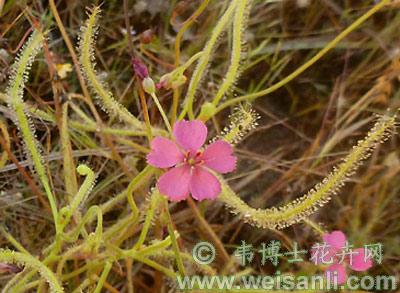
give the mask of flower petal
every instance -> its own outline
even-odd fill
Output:
[[[232,155],[233,149],[231,145],[225,141],[220,140],[213,143],[207,147],[203,153],[202,158],[206,166],[220,173],[226,173],[231,172],[235,169],[236,165],[237,158]]]
[[[373,265],[372,259],[370,258],[369,257],[366,261],[365,258],[365,253],[364,248],[356,248],[358,249],[353,249],[353,252],[357,252],[357,254],[352,255],[352,260],[350,264],[349,264],[352,269],[356,271],[365,271],[372,267]]]
[[[165,195],[172,201],[179,201],[185,199],[189,194],[189,188],[191,175],[190,170],[190,166],[186,165],[181,166],[172,168],[160,177],[157,183],[157,186],[161,194]]]
[[[216,177],[205,169],[201,167],[194,167],[192,173],[190,184],[190,190],[193,198],[200,201],[206,199],[214,199],[218,196],[221,191],[221,187],[220,183]]]
[[[174,124],[173,133],[175,138],[179,145],[183,147],[185,150],[195,152],[204,144],[207,136],[207,128],[203,122],[199,120],[195,120],[189,121],[183,120],[177,122]]]
[[[160,168],[168,168],[173,166],[178,163],[183,161],[184,157],[183,153],[181,152],[176,144],[170,140],[166,138],[160,137],[155,137],[151,142],[151,152],[147,156],[147,162],[151,165]]]
[[[329,245],[331,247],[337,250],[340,250],[344,248],[346,243],[346,238],[345,234],[341,231],[334,231],[331,233],[327,233],[323,235],[323,239],[325,243]]]
[[[337,280],[337,285],[340,285],[345,283],[347,278],[346,273],[345,267],[343,265],[336,263],[328,267],[325,273],[326,277],[326,278],[331,280],[331,282],[336,282]]]

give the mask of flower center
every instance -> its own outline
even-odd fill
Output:
[[[202,155],[202,152],[198,151],[197,152],[193,154],[192,152],[188,151],[185,156],[185,162],[191,166],[199,165],[203,164],[203,160],[201,159]]]
[[[188,162],[189,165],[195,165],[196,162],[195,159],[191,158],[189,158],[187,162]]]

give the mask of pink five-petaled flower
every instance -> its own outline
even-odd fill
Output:
[[[205,142],[207,137],[207,128],[203,122],[199,120],[186,121],[185,120],[174,123],[173,130],[174,141],[163,137],[156,137],[151,142],[151,151],[147,156],[147,162],[151,165],[160,168],[169,168],[169,170],[159,178],[157,185],[159,191],[173,201],[179,201],[187,198],[191,192],[193,198],[197,200],[211,199],[215,199],[221,191],[221,185],[217,177],[210,172],[212,170],[219,173],[227,173],[233,171],[236,166],[236,158],[233,154],[233,150],[231,145],[225,141],[219,140],[211,144],[203,150],[201,148]]]
[[[344,251],[347,240],[345,234],[341,231],[334,231],[331,233],[327,233],[323,235],[323,240],[326,245],[323,253],[323,257],[315,258],[315,257],[318,252],[314,245],[311,251],[311,258],[314,259],[315,264],[322,264],[332,260],[332,263],[327,268],[325,273],[326,277],[332,281],[337,277],[337,284],[340,285],[345,283],[347,278],[346,269],[346,264],[355,271],[365,271],[372,267],[373,263],[371,257],[365,258],[365,252],[364,248],[360,248],[352,249],[348,252]],[[342,255],[346,255],[345,256],[342,263]]]

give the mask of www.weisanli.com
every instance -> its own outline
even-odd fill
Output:
[[[197,275],[189,276],[177,276],[176,281],[177,288],[180,290],[226,290],[257,290],[337,290],[345,289],[350,290],[357,290],[392,291],[396,291],[398,281],[395,276],[387,276],[383,275],[373,276],[349,276],[344,284],[339,285],[337,281],[337,276],[333,276],[332,280],[327,280],[322,275],[305,276],[281,275],[279,271],[273,276],[268,275],[262,276],[256,276],[252,275],[242,276],[201,276]]]

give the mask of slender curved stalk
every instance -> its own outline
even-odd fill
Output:
[[[82,185],[79,189],[78,193],[74,196],[70,204],[62,209],[63,214],[64,218],[62,222],[63,229],[69,222],[72,216],[81,203],[83,202],[88,195],[92,189],[95,182],[96,177],[93,171],[87,166],[82,164],[77,167],[77,170],[79,174],[86,177]]]
[[[63,240],[65,240],[68,242],[76,242],[77,240],[79,235],[83,229],[85,225],[89,222],[92,217],[97,216],[97,223],[96,228],[94,233],[95,239],[95,245],[98,246],[102,239],[103,216],[102,215],[101,209],[96,205],[92,206],[91,206],[85,215],[79,223],[76,228],[71,231],[67,234],[63,236]]]
[[[141,246],[144,242],[146,238],[148,232],[152,223],[156,208],[160,202],[161,196],[157,188],[154,188],[151,194],[149,211],[147,211],[144,224],[140,235],[138,240],[134,246],[135,249],[140,249]]]
[[[33,161],[33,164],[45,191],[50,204],[57,234],[60,230],[59,224],[58,213],[56,201],[50,186],[50,182],[44,167],[39,144],[35,137],[35,130],[31,122],[25,105],[23,101],[23,93],[24,85],[28,78],[28,72],[37,54],[40,50],[42,43],[44,39],[44,35],[39,31],[35,30],[23,48],[16,62],[13,66],[9,85],[7,89],[8,103],[11,109],[13,109],[15,113],[15,123],[18,127],[21,133],[27,152],[28,157]]]
[[[85,97],[89,98],[90,96],[84,80],[80,69],[78,59],[75,52],[74,47],[67,33],[60,17],[55,3],[54,0],[49,0],[49,5],[52,13],[55,19],[62,36],[70,54],[73,62],[78,79],[84,95]]]
[[[173,279],[176,278],[176,273],[168,268],[165,267],[152,260],[149,259],[141,256],[139,255],[135,255],[133,258],[136,260],[141,262],[163,273],[167,276]]]
[[[133,198],[133,191],[136,189],[138,184],[152,167],[148,165],[148,166],[131,181],[127,188],[126,193],[127,200],[130,206],[133,215],[133,221],[137,221],[136,220],[139,216],[139,211],[137,206]]]
[[[192,24],[200,15],[205,9],[207,7],[210,0],[204,0],[201,4],[196,10],[183,24],[176,36],[174,47],[175,47],[175,66],[179,66],[180,60],[180,46],[183,35]]]
[[[245,25],[247,17],[247,12],[250,8],[250,4],[251,0],[242,0],[238,2],[237,7],[235,13],[233,24],[233,33],[231,62],[226,74],[224,80],[219,89],[212,103],[217,106],[220,101],[235,82],[239,74],[239,68],[241,59],[243,54],[242,50],[243,42],[243,37],[245,30]]]
[[[80,62],[84,75],[88,81],[89,84],[97,95],[101,104],[105,110],[115,115],[116,115],[124,121],[132,125],[136,128],[139,129],[143,128],[142,123],[136,118],[124,107],[115,100],[112,95],[111,92],[105,89],[101,80],[97,76],[92,61],[94,58],[94,47],[93,49],[94,37],[98,29],[96,25],[97,18],[100,11],[99,7],[94,7],[90,16],[82,30],[82,35],[80,41]]]
[[[231,17],[235,10],[236,5],[239,0],[232,0],[224,14],[222,16],[213,30],[210,38],[203,50],[203,53],[198,62],[198,64],[193,74],[188,88],[186,97],[184,107],[178,119],[183,119],[188,112],[190,119],[194,119],[193,106],[194,98],[199,86],[201,80],[205,72],[218,39],[227,26],[230,21],[231,21]]]
[[[0,227],[0,232],[17,250],[23,253],[28,254],[30,253],[7,231],[5,227],[1,226]]]
[[[29,267],[37,270],[48,283],[50,287],[51,292],[60,293],[64,292],[63,289],[59,283],[59,281],[50,269],[37,259],[28,254],[17,252],[11,250],[5,249],[0,249],[0,262],[4,262],[14,264],[22,264],[26,267]]]
[[[170,134],[172,134],[172,129],[167,116],[162,107],[155,93],[152,93],[151,96],[157,107],[163,119],[165,125]]]
[[[230,208],[234,214],[238,214],[247,222],[258,227],[263,228],[278,229],[287,227],[304,219],[324,205],[330,200],[332,195],[336,194],[345,183],[351,175],[353,175],[362,161],[369,157],[374,149],[381,143],[389,138],[395,126],[395,116],[385,116],[380,118],[365,138],[358,143],[344,160],[320,183],[319,183],[306,194],[299,198],[285,205],[278,208],[263,209],[255,209],[247,205],[228,185],[221,177],[222,192],[218,199],[223,202]]]
[[[257,98],[265,96],[275,91],[288,83],[294,79],[318,61],[327,53],[332,49],[342,40],[374,14],[391,1],[389,0],[382,0],[368,11],[360,17],[349,26],[343,31],[339,34],[331,41],[321,50],[308,61],[293,72],[278,82],[274,84],[268,88],[258,92],[246,95],[231,99],[225,102],[218,107],[216,111],[217,113],[228,107],[239,103],[245,101],[250,101]]]
[[[9,134],[5,125],[2,119],[0,119],[0,131],[4,139],[5,144],[8,149],[10,149],[10,139]],[[8,158],[8,155],[6,150],[4,148],[3,151],[1,155],[0,156],[0,169],[4,167],[7,162]]]
[[[182,38],[184,34],[187,30],[192,24],[200,15],[205,9],[207,7],[210,0],[204,0],[201,4],[191,16],[185,21],[180,29],[177,34],[175,41],[175,66],[179,66],[180,62],[180,47]],[[171,124],[174,124],[177,114],[179,102],[180,94],[180,92],[178,88],[177,88],[173,90],[173,100],[171,112]]]
[[[109,273],[112,267],[112,263],[107,261],[104,267],[104,269],[97,283],[97,285],[94,291],[94,293],[100,293],[103,287]]]
[[[165,213],[167,220],[167,226],[168,232],[171,238],[172,247],[175,254],[176,262],[179,272],[181,276],[186,276],[185,271],[178,244],[175,234],[172,219],[169,210],[168,200],[166,199],[164,200],[165,208]]]
[[[60,135],[61,145],[61,149],[63,156],[63,162],[64,166],[63,170],[64,176],[65,187],[67,194],[71,196],[75,194],[78,189],[78,185],[75,170],[75,164],[72,152],[72,148],[70,140],[68,125],[68,103],[65,103],[62,107],[62,113]]]

